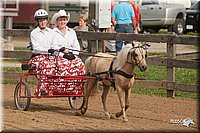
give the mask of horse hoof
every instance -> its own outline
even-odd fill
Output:
[[[119,112],[118,111],[115,115],[117,118],[121,116],[121,113]]]
[[[86,108],[82,108],[81,110],[81,114],[85,114],[87,109]]]
[[[128,118],[123,116],[123,122],[128,122]]]
[[[124,117],[123,122],[128,122],[128,120],[129,119],[125,118]]]
[[[116,118],[111,115],[110,116],[110,119],[114,119]]]
[[[81,113],[77,111],[75,112],[75,116],[81,116]]]
[[[106,119],[110,119],[111,116],[110,115],[107,111],[105,114]]]

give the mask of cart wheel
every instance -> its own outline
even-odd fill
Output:
[[[83,108],[85,100],[84,97],[67,97],[69,98],[69,102],[70,106],[73,110],[79,110]]]
[[[17,109],[27,111],[30,105],[31,99],[31,93],[29,88],[26,82],[22,81],[21,88],[21,94],[20,91],[20,82],[17,84],[15,90],[14,95],[14,99],[15,105]],[[20,97],[22,96],[27,96],[25,97]]]

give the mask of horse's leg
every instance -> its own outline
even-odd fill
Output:
[[[108,93],[109,91],[109,86],[108,86],[104,84],[103,85],[103,92],[101,97],[104,111],[104,113],[107,119],[110,119],[111,117],[111,116],[107,110],[106,102]]]
[[[129,101],[131,93],[131,88],[125,91],[125,111],[129,108],[130,104],[130,99]]]
[[[91,79],[87,81],[86,92],[85,97],[84,95],[85,101],[83,108],[81,109],[81,113],[84,114],[85,114],[86,110],[87,112],[88,107],[88,103],[89,97],[91,94],[92,89],[96,86],[94,85],[98,83],[96,82],[98,81]]]
[[[125,112],[126,111],[125,104],[122,94],[122,92],[121,88],[118,87],[117,92],[121,107],[122,110],[121,111],[116,113],[116,117],[121,117],[119,116],[123,115],[123,121],[126,122],[128,121],[128,119]]]
[[[129,108],[130,104],[129,97],[130,99],[131,89],[128,89],[128,91],[125,91],[125,111]],[[121,110],[121,111],[116,113],[116,117],[121,117],[119,116],[123,115],[123,110]]]

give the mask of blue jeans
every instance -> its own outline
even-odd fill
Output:
[[[126,26],[117,25],[116,28],[116,32],[119,33],[133,33],[134,31],[133,26],[131,25],[124,25]],[[117,56],[119,52],[122,48],[123,44],[124,41],[124,45],[128,44],[129,43],[130,45],[131,41],[123,40],[125,41],[121,40],[118,40],[120,41],[116,41],[116,46],[115,44],[116,50],[116,52]]]

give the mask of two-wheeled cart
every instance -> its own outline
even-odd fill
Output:
[[[61,73],[59,73],[59,68],[63,64],[59,64],[59,59],[63,57],[59,56],[60,51],[57,51],[57,54],[51,54],[56,51],[50,52],[51,53],[44,54],[37,56],[37,60],[39,61],[39,64],[35,64],[29,61],[30,62],[23,62],[21,66],[23,71],[24,70],[28,70],[28,72],[21,75],[20,79],[16,86],[14,93],[14,102],[17,109],[26,111],[29,108],[31,101],[32,98],[45,98],[64,97],[68,97],[70,107],[75,110],[79,110],[83,107],[84,103],[84,85],[86,81],[90,77],[86,75],[64,75]],[[38,79],[37,88],[33,89],[36,91],[32,95],[28,84],[30,80],[28,80],[30,76],[34,76]],[[50,65],[44,65],[45,63],[43,62],[47,62],[52,64]]]

